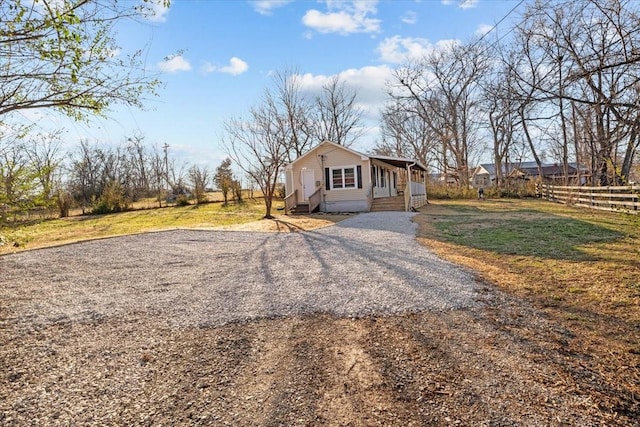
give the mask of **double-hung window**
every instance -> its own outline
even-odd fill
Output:
[[[331,189],[340,189],[357,188],[358,186],[357,178],[356,173],[356,169],[354,166],[338,168],[331,168]]]

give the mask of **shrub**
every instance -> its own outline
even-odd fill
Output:
[[[189,199],[187,195],[185,194],[181,194],[176,197],[176,205],[182,207],[190,205]]]
[[[63,190],[60,190],[57,195],[56,200],[58,210],[60,217],[69,217],[70,209],[73,203],[73,197],[70,193]]]
[[[119,182],[111,181],[106,185],[97,201],[93,207],[92,213],[97,214],[104,214],[108,213],[121,212],[129,209],[131,203],[127,196],[125,190]]]
[[[484,198],[514,198],[535,197],[535,182],[531,181],[518,181],[510,183],[508,187],[504,188],[488,187],[484,189]],[[472,187],[468,188],[462,188],[457,186],[438,183],[431,183],[427,185],[427,194],[429,198],[434,200],[441,199],[470,199],[477,198],[478,194],[477,189]]]
[[[473,188],[469,188],[469,189],[453,185],[449,185],[442,183],[429,183],[427,186],[427,196],[431,199],[468,199],[477,197],[477,190]]]
[[[234,180],[232,184],[233,196],[234,194],[234,199],[239,203],[243,202],[242,186],[241,185],[240,181],[236,180]]]

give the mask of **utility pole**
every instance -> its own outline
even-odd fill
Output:
[[[168,158],[168,151],[169,145],[165,142],[163,146],[164,154],[165,177],[165,179],[167,190],[169,189],[169,179]]]

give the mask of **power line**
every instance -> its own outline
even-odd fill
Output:
[[[473,48],[477,44],[481,42],[486,36],[492,32],[505,20],[517,9],[525,2],[525,0],[521,0],[505,15],[488,31],[482,35],[479,39],[475,41],[471,47]],[[511,32],[512,30],[507,33],[507,34]]]

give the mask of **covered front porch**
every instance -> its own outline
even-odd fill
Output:
[[[426,167],[413,160],[386,156],[370,156],[371,162],[371,211],[388,210],[403,210],[407,211],[419,208],[427,204],[426,182],[427,172]]]

